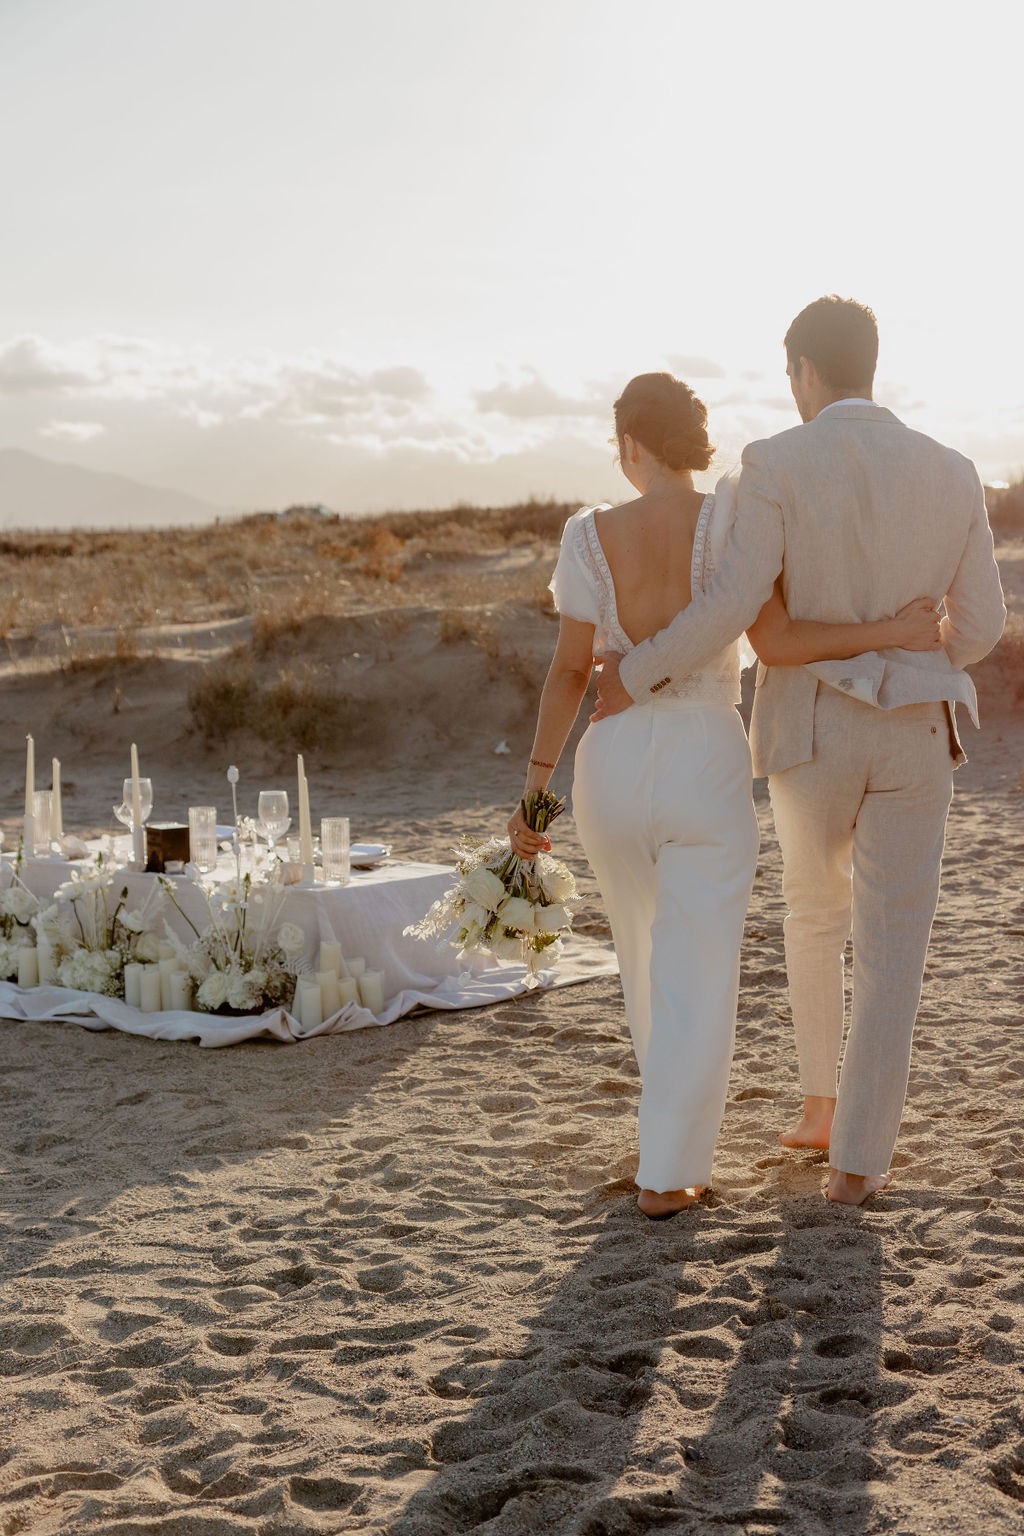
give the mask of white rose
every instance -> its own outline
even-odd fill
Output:
[[[491,950],[496,959],[521,962],[523,958],[522,941],[517,938],[502,936],[492,942]]]
[[[479,943],[484,928],[479,922],[475,921],[464,926],[460,931],[459,937],[462,948],[468,950],[475,948]]]
[[[305,947],[305,936],[303,931],[297,924],[287,922],[282,924],[278,932],[278,944],[286,955],[293,956],[302,952]]]
[[[554,902],[563,902],[576,895],[576,883],[572,872],[564,865],[554,860],[542,862],[540,869],[542,886],[545,892]]]
[[[530,936],[536,931],[535,920],[536,909],[530,901],[524,898],[508,898],[498,910],[499,921],[506,927]]]
[[[475,924],[482,929],[486,927],[492,915],[491,910],[476,902],[469,902],[464,905],[462,913],[462,921],[465,926]]]
[[[471,901],[480,904],[489,912],[495,912],[506,895],[506,891],[502,882],[494,872],[480,865],[464,878],[462,889],[465,896]]]
[[[554,933],[571,925],[571,917],[561,904],[556,903],[536,908],[536,931],[543,934]]]
[[[214,1011],[219,1007],[226,1003],[228,994],[228,977],[220,971],[213,971],[203,982],[197,993],[196,1000],[202,1010]]]
[[[135,910],[130,912],[122,911],[119,917],[119,922],[127,931],[135,933],[142,933],[146,925],[146,919],[141,911]]]

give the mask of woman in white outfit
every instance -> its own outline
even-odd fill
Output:
[[[639,1116],[639,1208],[653,1220],[684,1210],[711,1182],[713,1152],[725,1105],[735,1029],[741,936],[758,853],[749,750],[739,715],[740,644],[732,643],[708,667],[616,716],[591,724],[576,750],[573,817],[604,897],[620,967],[626,1012],[642,1080]],[[664,373],[632,379],[614,406],[620,465],[639,497],[618,507],[585,508],[567,521],[551,586],[560,618],[559,640],[544,688],[524,792],[547,787],[588,685],[595,657],[605,650],[624,653],[668,624],[709,579],[731,522],[732,487],[721,481],[715,495],[702,495],[693,488],[693,474],[712,462],[705,407],[685,384]],[[775,666],[850,656],[882,646],[926,649],[935,644],[938,618],[927,599],[920,599],[883,624],[835,626],[791,621],[777,592],[749,634],[760,659]],[[526,858],[551,845],[547,836],[531,832],[517,811],[508,823],[514,849]]]

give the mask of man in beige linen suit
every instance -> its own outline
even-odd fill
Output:
[[[886,1184],[906,1092],[913,1030],[934,909],[954,765],[962,760],[953,709],[958,700],[976,717],[973,686],[961,668],[987,655],[1002,633],[1005,611],[981,483],[970,461],[902,423],[871,399],[878,344],[874,315],[862,305],[832,297],[813,302],[793,321],[785,340],[791,388],[804,424],[746,448],[743,455],[736,518],[719,572],[667,629],[603,669],[596,719],[613,714],[700,666],[754,623],[777,578],[791,618],[862,623],[891,615],[922,591],[944,603],[940,650],[913,653],[897,650],[811,667],[759,667],[750,736],[756,776],[767,775],[784,863],[786,957],[804,1104],[802,1121],[781,1139],[788,1146],[830,1146],[829,1199],[857,1205]],[[852,928],[854,948],[853,1010],[841,1076],[836,1086],[844,1023],[843,955]]]

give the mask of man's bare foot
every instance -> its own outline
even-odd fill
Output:
[[[828,1150],[836,1103],[835,1097],[807,1096],[804,1100],[803,1114],[797,1125],[790,1130],[782,1132],[777,1139],[786,1148],[811,1148],[821,1150]]]
[[[661,1220],[666,1219],[688,1208],[698,1201],[708,1186],[694,1186],[674,1191],[658,1192],[646,1189],[641,1189],[637,1202],[639,1210],[651,1220]]]
[[[830,1167],[829,1172],[826,1198],[830,1201],[847,1205],[858,1206],[863,1204],[874,1194],[886,1188],[890,1182],[890,1175],[864,1176],[846,1173]]]

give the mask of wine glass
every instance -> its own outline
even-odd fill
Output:
[[[153,805],[153,791],[151,778],[141,776],[139,780],[141,825],[145,825],[152,811]],[[128,808],[129,820],[126,824],[132,827],[131,814],[133,801],[132,792],[132,778],[126,778],[123,782],[123,803]],[[114,815],[119,815],[116,806]]]
[[[286,791],[261,791],[258,797],[258,830],[268,841],[268,858],[271,862],[276,858],[275,847],[276,840],[287,832],[291,824],[291,818],[289,814],[288,797]]]

